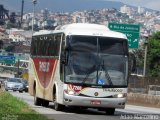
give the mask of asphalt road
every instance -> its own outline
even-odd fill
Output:
[[[54,104],[52,103],[51,102],[48,108],[47,108],[40,106],[35,106],[33,103],[33,97],[27,93],[11,92],[13,91],[9,92],[13,95],[29,104],[33,109],[41,114],[43,114],[47,116],[50,120],[160,120],[160,109],[156,108],[140,107],[141,106],[126,105],[126,108],[124,109],[116,109],[115,115],[111,116],[108,116],[103,112],[92,109],[85,109],[87,110],[81,109],[77,110],[77,109],[70,108],[66,108],[63,112],[54,110]]]

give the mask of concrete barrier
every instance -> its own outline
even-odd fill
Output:
[[[138,93],[128,93],[128,104],[140,105],[143,106],[152,107],[156,107],[160,108],[160,96],[151,95]]]
[[[4,73],[0,73],[0,77],[13,78],[14,78],[14,74],[7,73],[3,72]]]

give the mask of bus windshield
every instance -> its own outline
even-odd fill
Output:
[[[127,44],[126,40],[122,39],[115,38],[99,37],[93,36],[95,37],[89,36],[70,36],[68,40],[67,38],[68,54],[68,62],[65,68],[65,82],[71,83],[82,84],[92,85],[105,86],[127,86],[127,69],[126,67],[128,63],[127,57]]]

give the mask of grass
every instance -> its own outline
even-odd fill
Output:
[[[33,110],[24,102],[18,99],[7,92],[0,90],[0,120],[49,120],[44,116],[39,114]]]

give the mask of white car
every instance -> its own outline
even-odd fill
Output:
[[[23,92],[24,87],[22,83],[21,84],[21,79],[19,78],[10,78],[6,81],[5,85],[5,89],[6,91],[11,90],[16,91]]]

